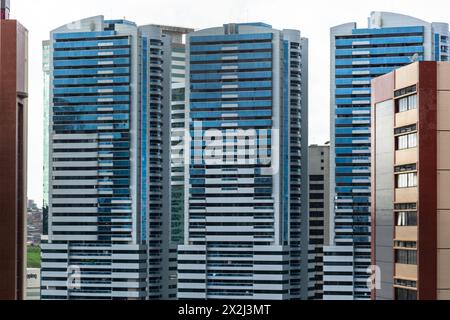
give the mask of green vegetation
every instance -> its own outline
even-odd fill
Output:
[[[28,246],[27,255],[27,267],[30,268],[40,268],[41,266],[41,256],[40,258],[41,252],[40,247],[32,246]]]

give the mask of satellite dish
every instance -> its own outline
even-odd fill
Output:
[[[416,62],[418,61],[420,56],[418,55],[420,54],[416,53],[410,58],[411,62]]]

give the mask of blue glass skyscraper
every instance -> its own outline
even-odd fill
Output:
[[[60,27],[51,33],[49,56],[50,67],[48,157],[49,236],[42,245],[42,299],[163,299],[164,276],[162,267],[168,254],[167,232],[170,225],[170,148],[171,44],[170,37],[164,35],[159,27],[151,26],[138,27],[134,23],[123,20],[105,20],[101,15],[79,21]]]
[[[371,264],[371,187],[370,183],[371,173],[371,134],[370,130],[371,120],[371,79],[417,60],[436,60],[449,61],[449,25],[444,23],[428,23],[418,19],[398,14],[382,12],[372,12],[368,28],[360,29],[354,22],[331,28],[331,168],[330,172],[331,188],[330,205],[332,213],[330,231],[330,235],[332,246],[325,248],[324,261],[324,299],[370,299],[370,290],[367,284],[368,274],[367,270]]]
[[[187,36],[187,79],[186,94],[189,107],[187,114],[186,131],[190,132],[188,159],[185,168],[185,228],[184,245],[179,246],[179,266],[178,299],[296,299],[307,295],[307,259],[308,249],[307,214],[308,112],[307,108],[308,62],[307,40],[294,30],[276,30],[263,23],[227,24],[222,27],[200,30]]]

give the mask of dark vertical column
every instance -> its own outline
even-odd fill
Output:
[[[17,247],[17,273],[16,277],[17,281],[16,294],[16,299],[24,299],[23,289],[25,285],[24,275],[23,272],[26,268],[25,264],[25,232],[26,218],[23,213],[24,213],[25,204],[27,201],[25,197],[26,193],[25,186],[25,182],[23,178],[26,174],[25,161],[25,152],[24,148],[25,142],[24,130],[25,126],[24,105],[21,103],[17,103],[17,122],[16,126],[17,132],[17,158],[16,162],[17,170],[16,180],[17,192],[17,207],[16,211],[17,221],[17,237],[16,241]]]
[[[17,211],[19,204],[17,200],[18,181],[17,154],[17,129],[16,64],[16,37],[17,27],[15,21],[4,20],[0,20],[0,276],[0,300],[8,300],[17,299],[18,259],[17,255],[19,250],[17,241],[18,237],[19,220]]]
[[[13,20],[0,20],[0,300],[24,299],[26,258],[25,245],[26,205],[27,201],[26,197],[27,145],[27,64],[26,60],[27,52],[27,30]]]
[[[309,232],[309,167],[308,161],[309,155],[309,129],[308,125],[309,113],[309,101],[308,95],[309,89],[308,85],[309,81],[309,40],[306,38],[302,38],[301,48],[302,60],[302,67],[301,110],[301,156],[301,181],[302,179],[301,190],[301,242],[303,246],[301,252],[301,257],[302,261],[301,268],[301,298],[305,301],[308,297],[308,254]]]
[[[419,185],[418,227],[418,300],[435,300],[437,296],[437,188],[437,81],[437,64],[434,62],[422,62],[419,66],[419,86],[418,90],[419,108],[419,163],[418,167]]]

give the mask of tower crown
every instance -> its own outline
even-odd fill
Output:
[[[0,0],[0,20],[5,20],[9,19],[10,9],[10,0]]]

